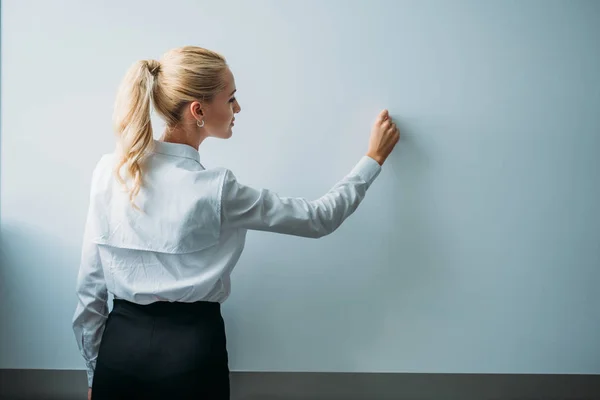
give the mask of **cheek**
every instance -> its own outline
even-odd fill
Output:
[[[228,102],[213,106],[210,111],[210,115],[207,115],[207,123],[215,135],[221,135],[225,131],[229,129],[231,122],[234,116],[232,104]]]
[[[228,125],[230,124],[234,114],[232,108],[228,102],[227,106],[222,109],[219,116],[219,122],[224,125]]]

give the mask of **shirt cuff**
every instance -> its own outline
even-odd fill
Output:
[[[87,363],[87,374],[88,388],[92,388],[94,372],[96,363],[94,362],[92,363]]]
[[[363,156],[353,169],[350,175],[355,175],[361,178],[370,186],[380,173],[382,168],[380,164],[372,158],[368,156]]]

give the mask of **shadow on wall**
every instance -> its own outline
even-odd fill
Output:
[[[6,293],[8,286],[8,270],[9,266],[6,247],[4,240],[4,230],[0,228],[0,321],[7,322],[7,313],[5,312],[4,307],[6,297]],[[3,333],[6,328],[7,323],[2,323],[0,326],[3,326],[5,328],[0,328],[0,348],[2,348],[2,343],[6,343],[6,338]],[[0,350],[0,366],[3,364],[2,359],[2,355],[4,353]]]
[[[71,324],[71,319],[76,305],[75,286],[80,255],[80,250],[75,243],[69,244],[59,237],[45,232],[34,226],[3,220],[0,235],[1,260],[0,269],[0,363],[0,368],[19,368],[43,365],[51,365],[53,361],[64,357],[64,340],[71,340],[75,347]],[[48,346],[49,341],[57,341],[56,346]],[[59,307],[67,303],[71,307]]]

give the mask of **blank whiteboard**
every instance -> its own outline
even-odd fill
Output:
[[[0,302],[0,368],[84,368],[70,325],[76,302],[74,291],[92,168],[102,154],[113,151],[112,109],[117,87],[127,68],[137,59],[158,58],[171,47],[196,44],[224,53],[236,77],[241,108],[231,140],[208,140],[200,149],[204,166],[230,168],[245,184],[272,189],[281,195],[317,199],[346,174],[366,151],[371,122],[384,106],[398,121],[403,137],[361,206],[339,230],[320,241],[251,231],[244,254],[233,274],[232,294],[224,305],[231,370],[492,373],[600,373],[600,161],[600,3],[592,1],[193,1],[189,0],[108,2],[4,0],[2,8],[1,224],[6,261],[2,266]],[[161,134],[161,121],[155,120],[156,137]]]

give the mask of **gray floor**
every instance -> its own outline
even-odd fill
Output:
[[[302,399],[321,400],[463,400],[535,399],[546,400],[600,400],[600,375],[557,375],[489,374],[412,374],[326,373],[299,373],[233,372],[231,376],[232,400],[298,400]],[[84,372],[67,370],[0,370],[0,399],[73,400],[86,398],[87,388]]]

